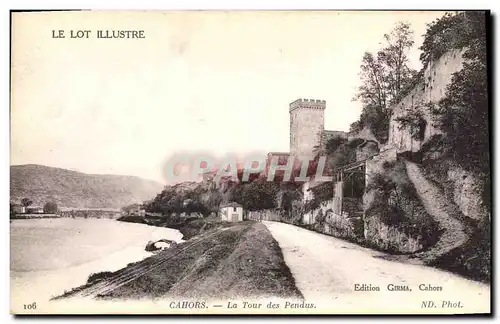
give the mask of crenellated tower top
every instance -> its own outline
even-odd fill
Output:
[[[298,108],[319,109],[323,110],[326,109],[326,101],[324,100],[310,99],[298,99],[289,104],[289,111],[291,112],[296,109]]]

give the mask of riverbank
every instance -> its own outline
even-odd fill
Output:
[[[212,229],[231,226],[231,223],[223,222],[217,217],[198,218],[194,217],[185,219],[181,221],[175,222],[170,221],[170,219],[158,217],[127,216],[123,216],[117,219],[118,221],[123,222],[143,224],[153,226],[178,230],[182,235],[183,240],[187,240]]]
[[[57,298],[92,296],[101,300],[154,299],[176,298],[191,299],[212,299],[223,300],[247,298],[278,298],[301,299],[302,295],[296,287],[289,269],[284,260],[280,247],[269,231],[263,224],[250,221],[235,223],[228,223],[224,226],[213,228],[173,248],[163,251],[142,261],[132,264],[118,271],[106,274],[99,279],[77,288]]]
[[[116,271],[126,266],[130,263],[140,261],[154,254],[145,250],[145,245],[149,240],[170,239],[178,242],[182,242],[180,233],[173,229],[154,227],[138,224],[125,223],[104,219],[80,219],[63,218],[59,219],[39,219],[13,220],[10,224],[10,243],[11,257],[10,267],[11,311],[22,311],[23,305],[29,302],[36,302],[40,309],[48,307],[49,299],[62,294],[68,289],[85,284],[90,274],[103,271]]]

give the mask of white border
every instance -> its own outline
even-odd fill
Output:
[[[443,9],[492,9],[493,16],[498,10],[499,2],[491,0],[487,1],[481,0],[468,1],[462,0],[447,1],[439,0],[404,1],[398,0],[371,1],[353,0],[333,3],[325,1],[313,0],[302,1],[292,0],[285,1],[277,0],[210,1],[196,0],[172,1],[155,1],[147,0],[135,1],[125,0],[116,2],[101,0],[75,1],[70,2],[61,0],[57,1],[18,1],[9,0],[1,2],[2,31],[1,36],[2,52],[1,71],[3,76],[2,93],[2,107],[0,120],[2,124],[0,128],[2,160],[5,164],[0,169],[0,178],[2,182],[0,200],[2,209],[4,213],[2,222],[3,238],[2,242],[4,262],[1,277],[3,281],[2,287],[9,287],[9,226],[7,220],[9,196],[9,86],[9,23],[10,9],[96,9],[117,10],[138,9],[142,10],[153,9],[161,9],[165,10],[182,9],[194,10],[205,9],[213,10],[218,9],[254,10],[291,9],[381,9],[389,10],[402,9],[438,10]],[[16,320],[8,314],[9,296],[9,289],[3,288],[2,303],[4,311],[3,323],[10,322]],[[446,317],[432,318],[420,317],[420,321],[440,323]],[[493,51],[496,59],[497,33],[494,32]],[[168,320],[181,323],[186,320],[186,318],[172,318]],[[94,323],[104,322],[105,318],[91,318]],[[495,220],[495,234],[498,234],[498,220]],[[500,114],[495,113],[495,125],[497,125]],[[499,150],[500,144],[496,141],[494,149]],[[498,261],[498,249],[495,249],[495,260]],[[492,93],[498,93],[498,83]],[[34,317],[23,321],[28,322],[35,321]],[[53,321],[53,318],[39,319],[37,320]],[[72,322],[76,319],[60,319],[64,321]],[[286,317],[285,321],[295,321],[295,319]],[[494,279],[498,279],[496,271]],[[361,318],[355,321],[362,320],[369,318]],[[138,320],[133,317],[128,320]],[[464,322],[475,320],[471,318]],[[217,322],[222,319],[216,317]],[[259,318],[263,321],[271,320]],[[377,320],[386,320],[384,317]]]
[[[4,2],[12,9],[52,9],[56,8],[61,9],[82,9],[86,8],[99,9],[115,9],[119,10],[136,9],[146,10],[157,9],[222,9],[229,10],[244,9],[257,10],[286,9],[365,9],[383,9],[387,10],[404,9],[434,10],[447,9],[488,9],[492,7],[495,2],[491,0],[477,0],[473,1],[457,0],[456,1],[446,0],[396,1],[398,0],[368,1],[356,0],[337,2],[318,0],[290,0],[286,1],[272,0],[242,0],[238,1],[218,0],[205,1],[201,0],[165,1],[145,0],[137,1],[125,0],[117,2],[102,0],[74,1],[69,2],[61,0],[57,1],[46,1],[42,2],[34,0],[26,0],[14,1],[13,0]]]

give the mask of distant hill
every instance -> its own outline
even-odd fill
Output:
[[[87,174],[60,168],[29,164],[12,166],[10,168],[11,201],[18,202],[25,197],[31,199],[34,205],[42,206],[46,201],[54,201],[61,207],[88,208],[119,208],[134,203],[140,203],[146,200],[153,199],[164,187],[161,183],[132,176]]]

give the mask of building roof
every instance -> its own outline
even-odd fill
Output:
[[[290,152],[268,152],[268,155],[277,156],[283,156],[290,155]]]
[[[243,206],[235,202],[228,202],[230,203],[222,204],[221,203],[220,208],[231,207],[243,207]]]
[[[334,130],[324,130],[324,134],[327,136],[332,136],[347,137],[348,133],[349,132]]]

